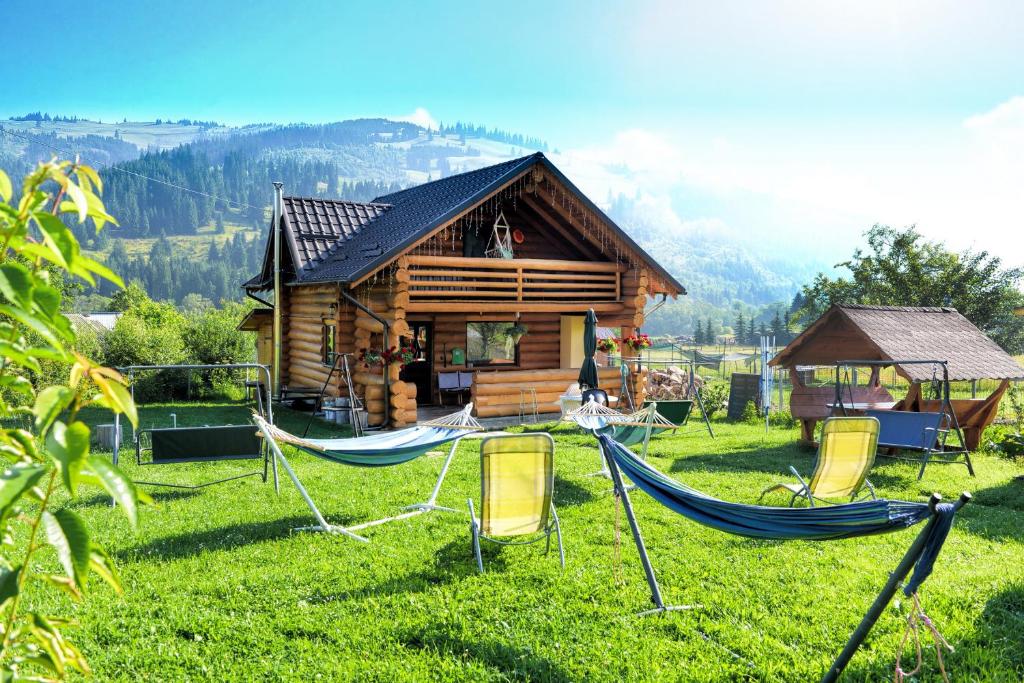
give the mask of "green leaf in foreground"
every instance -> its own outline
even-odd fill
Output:
[[[42,517],[48,541],[55,549],[68,578],[72,579],[78,589],[84,591],[87,583],[92,551],[88,530],[79,516],[71,510],[65,508],[54,513],[44,512]]]
[[[63,482],[73,496],[76,495],[79,481],[79,475],[88,458],[90,446],[90,430],[83,422],[75,422],[68,426],[58,420],[53,426],[46,440],[47,451],[59,463]]]
[[[103,487],[123,510],[133,526],[137,525],[138,519],[138,511],[137,506],[139,498],[134,483],[119,470],[104,458],[94,454],[89,457],[88,461],[89,467],[100,481]]]
[[[45,468],[39,465],[16,465],[5,470],[0,477],[0,521],[6,519],[14,505],[24,493],[36,484],[45,472]]]

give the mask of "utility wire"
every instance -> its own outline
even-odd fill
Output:
[[[175,189],[226,203],[237,207],[262,211],[263,208],[213,195],[182,186],[166,181],[154,178],[110,164],[105,169],[116,171],[170,187]],[[36,136],[28,136],[13,132],[1,126],[0,131],[24,141],[46,147],[69,158],[82,155],[35,139]]]

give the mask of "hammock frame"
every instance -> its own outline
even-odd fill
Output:
[[[643,443],[641,458],[646,460],[650,441],[654,429],[665,430],[674,430],[680,427],[657,412],[657,402],[652,401],[645,407],[628,414],[623,413],[594,401],[590,401],[578,408],[568,412],[563,416],[562,421],[572,422],[589,431],[595,431],[580,424],[575,418],[580,417],[601,418],[607,421],[609,427],[621,426],[646,427]],[[611,472],[605,463],[605,457],[601,457],[602,469],[584,476],[593,477],[599,476],[611,479]]]
[[[926,525],[919,533],[860,622],[831,666],[821,679],[822,683],[835,683],[846,667],[911,571],[927,551],[932,535],[940,529],[942,522],[938,507],[943,498],[939,493],[932,493],[928,504],[931,514]],[[629,495],[629,487],[624,485],[621,472],[613,457],[601,446],[602,457],[611,473],[616,496],[620,498],[631,530],[651,593],[651,599],[656,607],[637,613],[638,617],[674,611],[693,609],[700,606],[669,605],[665,603],[638,524]],[[971,494],[965,491],[951,507],[954,513],[971,500]]]
[[[313,515],[316,524],[293,528],[294,531],[309,531],[339,534],[355,540],[368,543],[369,539],[354,532],[391,522],[412,518],[432,511],[461,512],[452,508],[435,504],[439,493],[462,436],[457,437],[452,443],[429,497],[425,502],[405,506],[402,513],[345,527],[328,522],[296,474],[281,450],[278,441],[318,451],[316,444],[278,429],[255,414],[253,419],[270,448],[275,460],[279,461]],[[471,415],[473,404],[469,403],[460,412],[425,422],[420,425],[462,429],[468,434],[483,428]]]

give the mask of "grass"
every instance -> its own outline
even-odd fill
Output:
[[[566,542],[567,568],[560,571],[556,553],[545,557],[539,547],[486,549],[487,574],[476,574],[465,516],[438,512],[370,530],[370,545],[321,534],[293,533],[290,528],[309,523],[309,511],[286,478],[279,495],[255,478],[194,492],[155,491],[158,506],[145,510],[137,533],[98,495],[69,503],[82,513],[116,558],[127,591],[121,598],[102,587],[83,605],[48,594],[34,606],[78,619],[73,635],[89,657],[98,680],[546,680],[550,681],[677,680],[817,680],[840,649],[916,532],[824,543],[755,541],[716,532],[682,519],[640,492],[634,495],[636,511],[667,601],[703,605],[694,611],[644,618],[632,615],[650,604],[637,554],[604,479],[585,477],[600,465],[590,438],[553,424],[557,445],[555,494]],[[962,465],[932,465],[919,483],[915,465],[882,460],[871,474],[882,495],[921,501],[934,489],[949,499],[968,488],[976,499],[962,511],[922,596],[929,614],[956,649],[945,661],[955,680],[1016,681],[1024,677],[1024,505],[1024,467],[993,456],[978,453],[974,480]],[[814,455],[793,445],[797,431],[718,423],[714,442],[697,430],[652,441],[653,464],[709,494],[752,503],[764,486],[789,479],[788,464],[809,472]],[[347,524],[381,517],[427,497],[443,459],[431,455],[402,466],[377,470],[347,468],[295,454],[292,463],[329,520]],[[853,660],[846,680],[890,680],[904,612],[891,606]],[[465,441],[442,490],[440,503],[462,510],[479,492],[478,443]],[[241,422],[246,411],[227,405],[178,405],[143,408],[142,424],[166,424],[174,411],[180,424]],[[192,482],[244,471],[252,462],[144,467],[124,464],[132,476]],[[278,423],[301,434],[306,417],[281,410]],[[312,434],[330,435],[334,428],[318,421]],[[621,525],[621,563],[616,561],[616,524]],[[938,679],[932,653],[924,680]]]

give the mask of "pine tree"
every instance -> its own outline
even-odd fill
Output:
[[[705,335],[703,326],[702,322],[699,318],[696,324],[696,328],[694,334],[694,341],[696,345],[701,345],[705,344]]]
[[[777,342],[781,340],[784,332],[783,324],[779,309],[776,308],[771,324],[771,329],[770,327],[771,334],[775,336]]]

